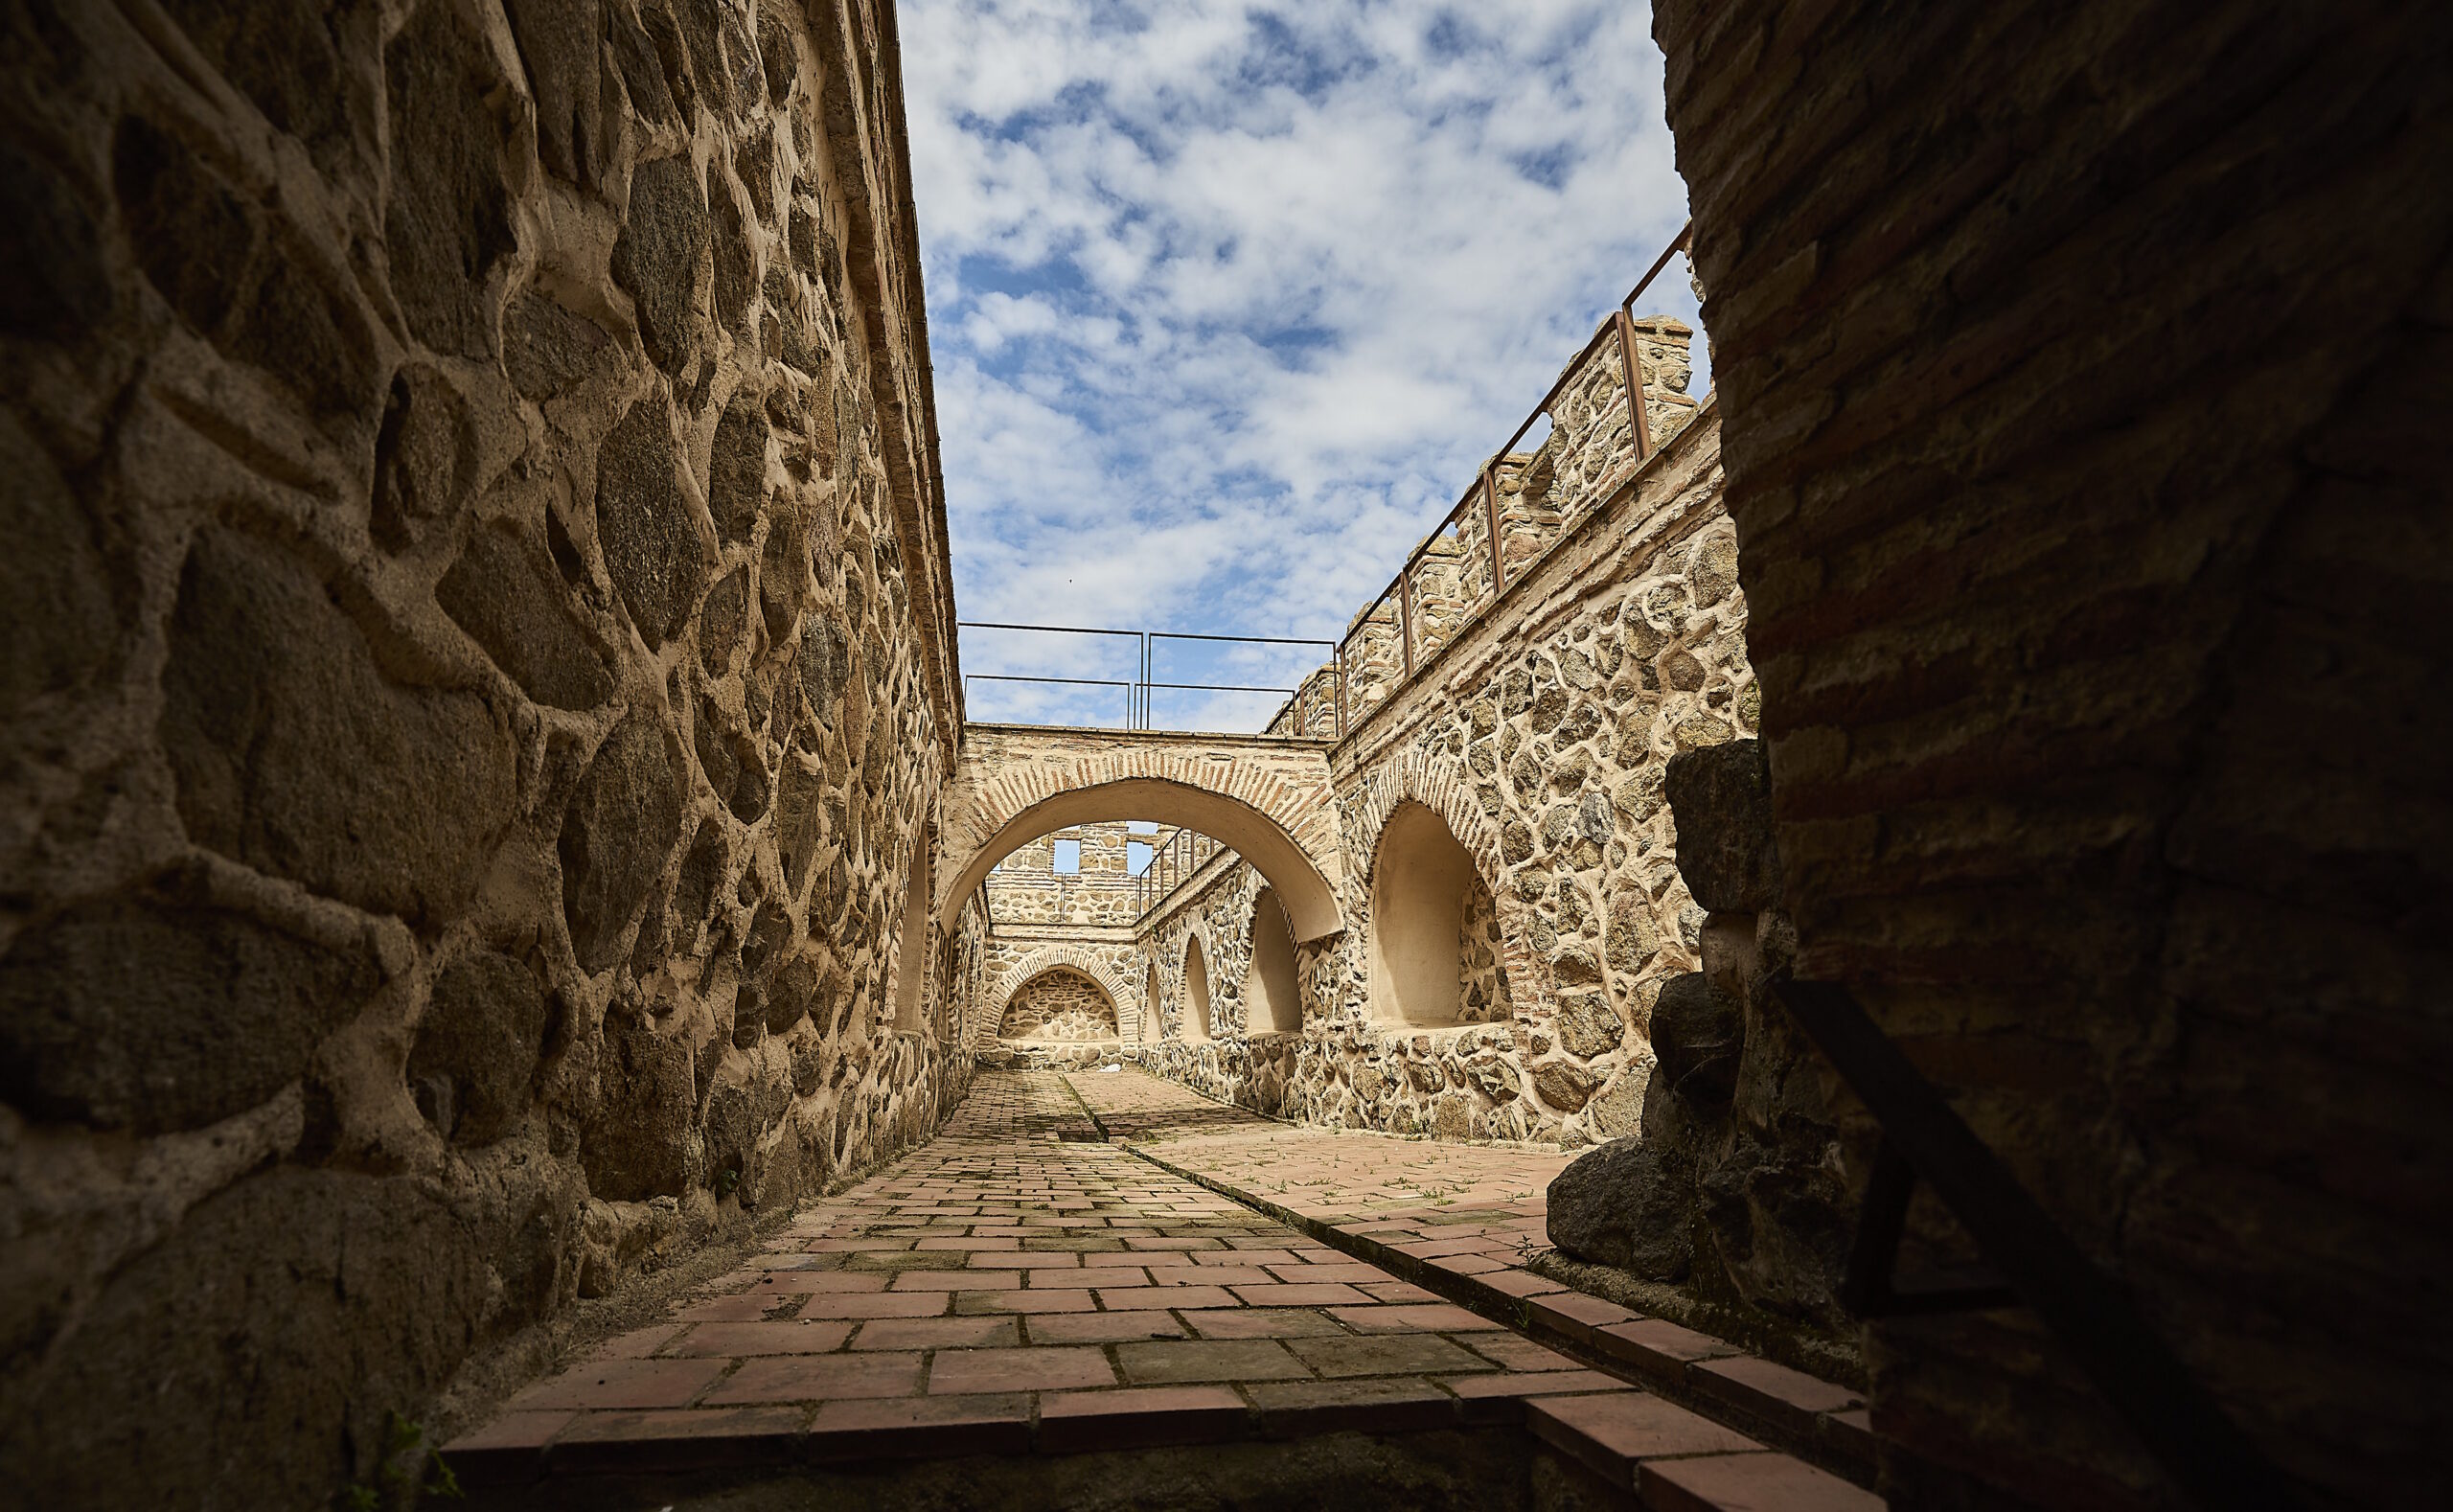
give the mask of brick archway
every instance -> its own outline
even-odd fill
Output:
[[[1107,994],[1116,1010],[1119,1039],[1134,1040],[1143,1012],[1135,995],[1129,992],[1095,954],[1078,946],[1052,945],[1034,951],[1009,968],[999,978],[986,999],[992,1008],[981,1019],[974,1039],[981,1043],[994,1039],[1015,996],[1033,980],[1052,971],[1068,970],[1086,976]]]
[[[1219,840],[1250,863],[1277,890],[1298,942],[1318,941],[1345,928],[1339,899],[1342,871],[1326,742],[1265,736],[1199,735],[968,725],[938,871],[937,916],[948,923],[1000,859],[1041,835],[1074,824],[1138,817],[1181,825]]]

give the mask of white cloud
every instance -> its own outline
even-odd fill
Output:
[[[1502,11],[1388,0],[906,0],[901,25],[959,602],[965,617],[1295,635],[1335,635],[1443,512],[1684,218],[1645,12],[1610,0],[1520,0]],[[1063,667],[1061,649],[966,634],[963,662],[973,672]],[[1285,653],[1273,676],[1252,680],[1291,680],[1302,657]]]

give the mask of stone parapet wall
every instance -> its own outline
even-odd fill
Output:
[[[967,1084],[988,954],[975,902],[923,939],[922,1031],[899,1034],[888,978],[911,909],[903,879],[941,813],[959,711],[890,10],[860,6],[423,4],[36,6],[6,22],[9,113],[0,183],[15,245],[0,326],[0,419],[11,532],[0,600],[0,767],[9,771],[0,838],[0,1233],[7,1235],[0,1476],[46,1505],[315,1504],[371,1470],[392,1410],[416,1417],[468,1357],[712,1235],[733,1235],[929,1132]]]
[[[1240,860],[1138,925],[1141,949],[1161,983],[1143,1063],[1215,1097],[1308,1122],[1450,1137],[1582,1143],[1635,1133],[1653,1059],[1646,1029],[1661,983],[1698,965],[1703,916],[1679,878],[1662,775],[1670,755],[1753,734],[1755,710],[1732,528],[1721,507],[1717,413],[1707,406],[1639,475],[1564,534],[1493,613],[1466,625],[1402,694],[1378,705],[1331,754],[1342,864],[1342,934],[1296,950],[1303,1019],[1300,1035],[1251,1035],[1245,997],[1254,903],[1266,881]],[[1406,802],[1432,808],[1475,860],[1474,894],[1487,912],[1464,921],[1467,1021],[1438,1029],[1386,1022],[1371,1015],[1368,949],[1374,855],[1383,827]],[[1184,966],[1191,940],[1200,940],[1210,990],[1210,1042],[1186,1030]]]

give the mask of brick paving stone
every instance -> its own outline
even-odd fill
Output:
[[[1662,1457],[1756,1451],[1763,1447],[1745,1435],[1667,1401],[1640,1391],[1616,1391],[1600,1394],[1552,1395],[1530,1404],[1526,1420],[1539,1436],[1582,1458],[1616,1480],[1639,1461]],[[1596,1455],[1610,1455],[1605,1463]]]
[[[974,1350],[941,1350],[932,1357],[928,1387],[930,1394],[986,1393],[1073,1389],[1117,1384],[1114,1370],[1099,1348],[1062,1346],[1020,1346]]]
[[[995,1346],[1020,1343],[1019,1321],[1012,1316],[978,1316],[874,1320],[862,1323],[850,1347],[858,1351]]]
[[[1334,1316],[1312,1309],[1240,1308],[1193,1311],[1184,1315],[1185,1323],[1204,1339],[1292,1338],[1322,1336],[1343,1337],[1344,1329]]]
[[[922,1317],[941,1315],[949,1310],[949,1293],[937,1292],[816,1294],[803,1304],[797,1317],[847,1319],[868,1319],[897,1317]]]
[[[1687,1372],[1687,1380],[1699,1394],[1738,1407],[1794,1432],[1811,1432],[1816,1414],[1842,1410],[1861,1405],[1855,1391],[1767,1361],[1742,1356],[1696,1363]]]
[[[1241,1436],[1249,1427],[1252,1413],[1233,1388],[1215,1386],[1164,1386],[1128,1387],[1100,1391],[1048,1393],[1040,1399],[1040,1432],[1042,1447],[1061,1453],[1214,1441]]]
[[[1696,1458],[1644,1462],[1638,1489],[1645,1504],[1659,1512],[1881,1512],[1886,1503],[1876,1495],[1788,1455],[1770,1453],[1710,1455]]]
[[[908,1395],[918,1390],[925,1357],[917,1352],[770,1357],[748,1360],[702,1400],[709,1405],[814,1401]]]
[[[1502,1368],[1445,1338],[1431,1334],[1405,1333],[1343,1338],[1321,1337],[1300,1338],[1289,1341],[1287,1347],[1322,1379],[1496,1370]]]
[[[1185,1324],[1173,1314],[1160,1310],[1121,1312],[1103,1312],[1030,1315],[1025,1323],[1032,1344],[1101,1343],[1185,1337]],[[1233,1315],[1195,1313],[1193,1318]]]
[[[1204,1382],[1241,1382],[1309,1378],[1312,1372],[1274,1339],[1130,1342],[1116,1346],[1116,1357],[1127,1380],[1135,1385]]]
[[[519,1392],[508,1404],[514,1410],[557,1408],[592,1409],[642,1409],[684,1406],[723,1374],[726,1366],[724,1360],[609,1360],[581,1365]]]
[[[819,1459],[861,1459],[879,1456],[943,1457],[977,1454],[1020,1454],[1029,1449],[1032,1398],[1020,1392],[976,1396],[939,1396],[828,1402],[819,1408],[810,1427],[810,1455]]]
[[[663,1471],[787,1461],[795,1455],[808,1412],[804,1408],[779,1406],[597,1412],[585,1413],[555,1440],[548,1454],[555,1469],[588,1472],[650,1469]]]
[[[1428,1380],[1401,1379],[1310,1381],[1254,1385],[1246,1389],[1261,1415],[1265,1431],[1275,1436],[1341,1432],[1395,1432],[1448,1427],[1456,1420],[1457,1402]]]
[[[831,1319],[796,1318],[769,1321],[699,1323],[664,1349],[668,1356],[737,1358],[770,1355],[825,1353],[841,1347],[852,1332],[853,1323]]]
[[[1330,1316],[1362,1333],[1434,1331],[1443,1332],[1497,1330],[1504,1326],[1444,1301],[1403,1305],[1344,1306],[1330,1308]]]

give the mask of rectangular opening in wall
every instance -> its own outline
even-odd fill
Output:
[[[1080,868],[1081,842],[1077,839],[1061,839],[1053,841],[1052,870],[1058,874],[1078,875]]]
[[[1154,853],[1152,845],[1146,842],[1130,839],[1127,844],[1127,870],[1129,875],[1138,877],[1147,871]]]

